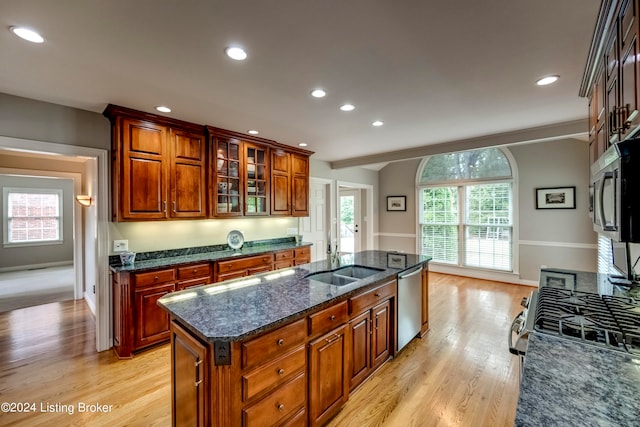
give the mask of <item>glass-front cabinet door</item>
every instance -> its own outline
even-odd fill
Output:
[[[246,205],[245,212],[246,215],[267,215],[269,212],[269,188],[267,179],[269,170],[268,165],[268,148],[256,144],[245,143],[245,178],[246,186],[245,201]]]
[[[215,178],[216,176],[215,189],[216,193],[215,200],[215,216],[233,216],[242,215],[243,208],[242,203],[243,188],[242,187],[242,173],[241,142],[233,139],[217,139],[215,149]]]

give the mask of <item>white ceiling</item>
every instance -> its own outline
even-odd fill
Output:
[[[304,141],[320,160],[335,161],[586,118],[587,102],[577,94],[600,2],[596,0],[461,0],[455,1],[401,0],[239,0],[235,1],[191,0],[1,0],[0,5],[0,53],[0,92],[101,112],[110,103],[149,112],[162,103],[174,109],[170,117],[240,131],[259,129],[260,136],[293,146]],[[17,38],[8,30],[10,26],[29,26],[39,31],[47,41],[37,46]],[[243,62],[232,61],[223,54],[228,45],[242,45],[250,56]],[[537,87],[534,81],[548,74],[559,74],[562,78],[553,86]],[[325,99],[313,99],[308,93],[318,85],[328,91]],[[354,103],[356,110],[347,114],[337,109],[344,102]],[[378,129],[369,124],[377,118],[386,123]]]

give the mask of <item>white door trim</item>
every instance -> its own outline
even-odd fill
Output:
[[[0,147],[14,151],[33,153],[56,154],[71,156],[92,158],[97,161],[97,175],[94,179],[97,185],[97,191],[92,196],[96,198],[97,218],[96,242],[97,278],[95,300],[96,347],[97,351],[107,350],[112,347],[111,324],[111,292],[109,284],[108,252],[109,240],[109,185],[108,150],[25,139],[4,136],[0,136]]]

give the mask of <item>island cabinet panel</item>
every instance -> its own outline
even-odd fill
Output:
[[[365,380],[371,373],[385,362],[393,354],[395,347],[395,320],[394,304],[397,286],[395,280],[349,299],[349,304],[351,308],[351,319],[349,323],[350,336],[349,357],[351,362],[349,376],[349,387],[352,391]]]
[[[336,326],[341,325],[348,321],[348,305],[346,301],[343,301],[309,316],[309,320],[308,324],[309,334],[312,337],[335,328]]]
[[[348,361],[347,338],[348,330],[347,325],[342,325],[320,337],[309,344],[309,426],[319,426],[323,425],[336,414],[348,398],[349,388]]]
[[[209,356],[208,347],[183,329],[176,322],[172,322],[171,335],[172,357],[171,383],[172,397],[172,426],[204,426],[209,425],[208,413],[206,409],[208,395],[209,377],[207,360]]]

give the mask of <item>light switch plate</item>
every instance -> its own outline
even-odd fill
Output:
[[[114,240],[113,243],[113,251],[116,252],[121,252],[128,251],[128,240]]]

